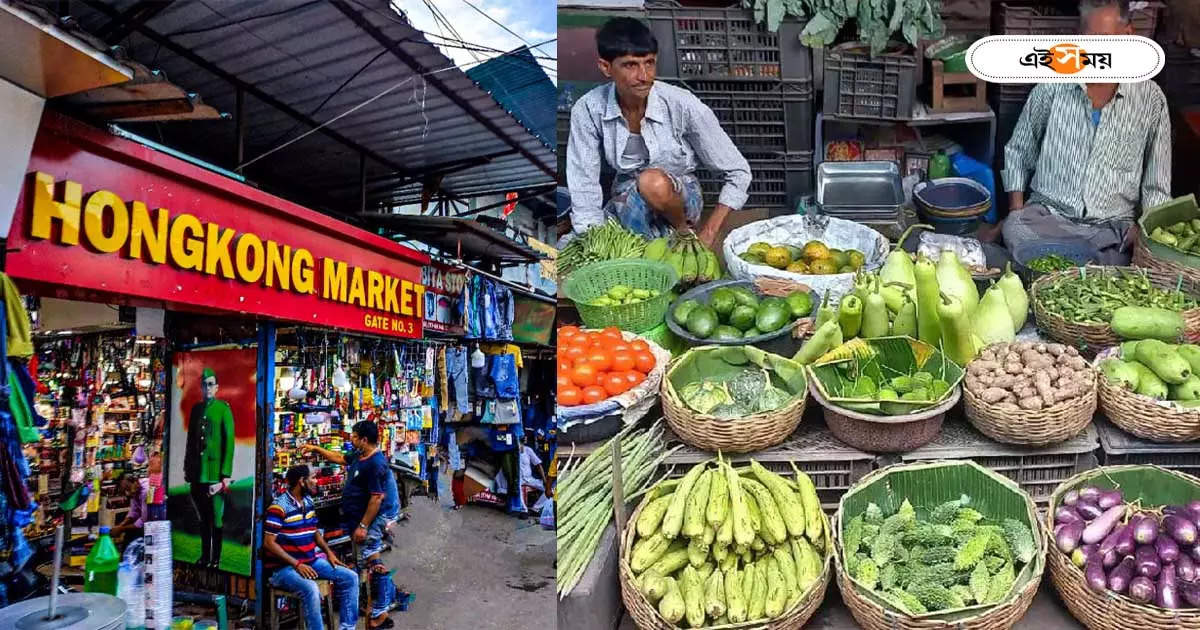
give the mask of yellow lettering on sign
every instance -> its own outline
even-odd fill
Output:
[[[324,258],[323,273],[322,272],[323,283],[322,298],[340,302],[346,302],[347,290],[346,263],[328,258]]]
[[[279,244],[271,240],[267,240],[267,266],[265,286],[274,287],[277,280],[281,289],[286,290],[290,289],[291,247],[284,245],[281,253]]]
[[[218,268],[221,276],[228,279],[234,279],[234,272],[229,245],[236,232],[232,229],[225,228],[222,232],[222,228],[215,223],[208,223],[207,228],[207,235],[205,253],[205,274],[216,275]]]
[[[61,203],[55,199],[55,181],[53,176],[40,172],[35,173],[34,190],[33,215],[31,223],[31,237],[41,239],[51,239],[53,223],[57,219],[61,224],[61,243],[68,245],[78,245],[81,213],[82,188],[80,184],[69,180],[63,183],[64,198]]]
[[[349,293],[347,302],[351,304],[356,304],[364,307],[366,302],[362,269],[355,266],[352,271]]]
[[[194,216],[190,214],[180,214],[172,220],[169,238],[169,246],[171,257],[178,266],[186,270],[202,271],[204,254],[203,227],[200,221]]]
[[[367,271],[368,299],[367,308],[381,309],[383,304],[383,294],[384,282],[383,275],[376,271]]]
[[[399,283],[399,278],[389,275],[385,277],[384,303],[381,309],[394,314],[399,314],[399,301],[398,297]]]
[[[416,314],[419,318],[425,313],[425,309],[423,299],[426,287],[422,284],[417,283],[413,283],[413,289],[415,293],[415,304]]]
[[[235,258],[238,277],[243,281],[249,283],[256,283],[263,276],[265,268],[265,257],[263,243],[259,237],[251,233],[244,233],[238,237],[235,249]]]
[[[152,221],[145,203],[136,201],[132,205],[131,229],[129,244],[129,257],[136,259],[142,258],[143,245],[151,262],[162,264],[166,262],[167,257],[168,225],[169,214],[165,208],[158,208]]]
[[[101,253],[111,253],[119,251],[123,246],[129,234],[129,215],[123,200],[114,193],[106,190],[99,190],[89,196],[84,209],[83,219],[84,223],[84,232],[90,244]],[[111,215],[111,233],[105,234],[105,214]],[[106,213],[106,209],[111,211]]]
[[[292,285],[297,293],[308,294],[315,294],[314,261],[312,254],[308,250],[301,248],[294,251],[292,262]]]
[[[414,316],[413,305],[413,283],[407,280],[402,280],[401,283],[400,310],[400,314],[407,316]]]

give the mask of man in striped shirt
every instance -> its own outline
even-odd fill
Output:
[[[1038,84],[1032,91],[1006,149],[1003,179],[1012,210],[1003,227],[1004,240],[1010,249],[1032,241],[1056,240],[1087,244],[1095,261],[1104,264],[1126,264],[1129,260],[1128,247],[1140,206],[1145,210],[1170,200],[1171,132],[1166,98],[1155,82],[1145,81],[1137,83],[1068,83]],[[1132,35],[1128,0],[1082,0],[1079,7],[1084,33],[1090,35]]]
[[[596,33],[600,70],[612,81],[590,90],[572,106],[566,165],[573,229],[577,234],[612,217],[631,230],[651,239],[695,228],[699,239],[710,247],[730,211],[740,209],[747,200],[751,174],[749,164],[720,125],[713,111],[688,90],[656,81],[657,41],[647,26],[635,18],[610,19]],[[694,173],[700,163],[724,177],[725,181],[709,219],[698,226],[703,205],[701,185]],[[604,161],[617,173],[609,201],[605,203],[600,173]]]
[[[320,594],[315,579],[326,579],[333,583],[335,600],[339,608],[339,626],[341,630],[355,630],[358,617],[358,576],[353,570],[339,560],[328,546],[319,527],[311,496],[316,492],[308,466],[300,465],[287,470],[285,479],[288,490],[277,497],[267,510],[264,531],[264,547],[269,553],[264,559],[264,566],[270,573],[269,581],[272,586],[295,593],[299,596],[306,630],[317,630],[325,627],[322,621]]]

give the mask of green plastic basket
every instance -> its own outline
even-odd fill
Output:
[[[662,324],[672,298],[671,291],[678,279],[675,270],[667,263],[643,259],[618,259],[590,264],[577,270],[568,277],[564,287],[564,294],[573,301],[582,320],[588,328],[602,328],[612,326],[635,334],[650,330]],[[610,288],[619,284],[638,289],[657,290],[661,293],[656,297],[633,304],[613,306],[594,306],[590,304],[592,300],[607,293]]]

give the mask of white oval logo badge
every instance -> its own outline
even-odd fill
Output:
[[[1071,82],[1135,83],[1151,79],[1163,69],[1165,57],[1161,47],[1153,40],[1139,36],[1036,35],[1023,36],[987,36],[975,42],[967,51],[966,60],[969,70],[976,76],[991,83],[1036,83]]]

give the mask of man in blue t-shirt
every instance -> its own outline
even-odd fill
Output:
[[[342,520],[346,529],[353,532],[352,539],[359,545],[360,559],[370,568],[373,599],[368,628],[378,628],[390,621],[387,615],[396,590],[387,569],[380,560],[386,528],[397,516],[399,505],[395,479],[379,446],[379,430],[375,422],[361,421],[353,425],[350,441],[355,450],[346,456],[311,444],[301,447],[302,453],[315,452],[330,461],[346,466],[346,478],[341,506]]]

